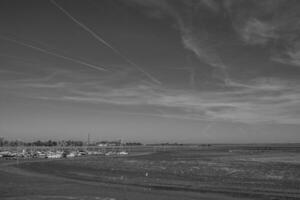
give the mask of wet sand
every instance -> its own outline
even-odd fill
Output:
[[[153,154],[125,157],[103,157],[99,156],[85,157],[73,159],[21,161],[18,166],[15,161],[0,161],[0,199],[81,199],[85,200],[100,199],[112,200],[127,199],[137,200],[142,199],[164,199],[168,200],[175,199],[204,199],[213,200],[222,199],[226,200],[243,199],[300,199],[300,169],[298,163],[278,162],[276,155],[286,157],[284,152],[269,152],[250,153],[241,152],[235,153],[222,149],[192,149],[166,152],[157,152]],[[262,159],[264,155],[269,161],[259,162],[250,158],[254,157]],[[277,162],[270,162],[270,157],[274,158]],[[299,152],[287,153],[292,156]]]

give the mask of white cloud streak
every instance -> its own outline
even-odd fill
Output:
[[[294,44],[294,47],[289,49],[285,52],[280,55],[281,54],[272,57],[271,59],[276,62],[278,62],[284,64],[290,65],[298,67],[300,67],[300,40],[298,43]]]
[[[152,81],[157,84],[161,84],[162,83],[149,73],[147,72],[126,56],[101,37],[84,24],[71,15],[70,13],[53,0],[50,0],[50,2],[62,12],[70,19],[78,25],[87,32],[95,39],[102,44],[109,48],[115,53],[123,59],[132,66],[142,73]]]
[[[225,6],[232,19],[233,26],[240,38],[248,45],[256,46],[259,45],[269,50],[270,58],[272,61],[292,66],[300,66],[300,42],[299,38],[300,30],[300,17],[299,12],[300,6],[299,2],[286,0],[244,1],[239,1],[239,2],[231,0],[227,0]],[[281,11],[283,7],[285,11]],[[250,4],[246,3],[250,2]]]
[[[182,7],[178,8],[172,5],[172,1],[162,1],[148,0],[144,1],[132,0],[128,2],[133,2],[137,4],[145,7],[151,10],[156,13],[159,12],[158,16],[165,16],[170,17],[174,20],[177,27],[180,33],[183,46],[188,50],[192,52],[198,59],[207,64],[214,67],[215,78],[225,82],[229,78],[228,74],[226,70],[226,66],[218,53],[214,48],[220,45],[213,44],[212,46],[211,42],[212,38],[208,33],[204,25],[197,23],[195,24],[191,23],[191,17],[196,18],[199,16],[195,16],[198,12],[197,7],[202,4],[208,6],[210,9],[217,10],[219,5],[215,2],[205,1],[206,0],[198,1],[182,1]],[[179,11],[186,9],[190,12],[181,12]],[[144,12],[151,17],[154,15],[149,15],[149,12]]]
[[[24,91],[31,90],[30,97],[50,101],[58,101],[75,102],[87,104],[107,104],[121,106],[117,109],[121,109],[135,108],[134,110],[142,109],[144,113],[148,113],[155,116],[185,119],[216,121],[225,121],[249,123],[269,123],[294,124],[300,123],[300,112],[298,108],[300,107],[300,87],[294,87],[300,82],[289,82],[272,78],[261,78],[245,83],[232,83],[231,87],[224,91],[198,91],[192,90],[186,91],[177,89],[175,90],[159,86],[148,85],[141,82],[137,85],[129,85],[120,87],[106,86],[102,86],[97,82],[91,82],[86,85],[60,82],[55,83],[48,80],[44,82],[31,81],[1,85],[1,88],[12,91]],[[159,110],[160,112],[153,112],[153,110]]]
[[[276,31],[275,27],[271,24],[266,22],[261,21],[255,18],[250,18],[242,28],[240,31],[240,33],[242,37],[243,40],[247,43],[255,45],[256,44],[260,44],[264,45],[268,42],[272,40],[274,40],[278,38],[278,36],[275,31]]]
[[[104,71],[108,71],[105,68],[90,64],[80,60],[65,56],[42,48],[34,46],[35,45],[28,44],[24,42],[19,41],[11,38],[5,37],[0,35],[0,39],[8,41],[25,47],[41,52],[45,54],[46,54],[60,58],[66,60],[70,61],[74,63],[82,65],[86,67],[88,67],[102,72]]]

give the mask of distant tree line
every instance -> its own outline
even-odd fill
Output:
[[[9,140],[5,140],[2,138],[0,138],[0,147],[5,146],[10,146],[14,147],[19,146],[45,146],[49,147],[56,146],[83,146],[84,144],[84,142],[80,141],[69,140],[53,141],[54,140],[43,141],[39,140],[31,142],[26,142],[18,140],[14,140],[10,141]]]
[[[56,141],[52,140],[44,141],[39,140],[31,142],[26,142],[19,140],[6,140],[2,137],[0,137],[0,147],[5,146],[9,146],[13,147],[20,146],[45,146],[49,147],[56,146],[82,146],[87,145],[87,143],[82,141],[70,140],[62,140]],[[131,142],[121,143],[121,140],[117,141],[104,141],[96,143],[91,143],[88,145],[92,146],[100,144],[110,144],[115,146],[119,146],[123,145],[128,146],[135,146],[142,145],[142,143],[138,142]]]
[[[139,142],[138,142],[126,142],[125,145],[128,146],[138,146],[143,144]]]
[[[162,143],[148,144],[148,146],[155,146],[159,145],[160,146],[183,146],[183,144],[181,143],[176,143],[178,142],[172,143],[171,143],[165,142],[167,143]]]

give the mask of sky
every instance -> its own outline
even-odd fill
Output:
[[[300,142],[300,1],[296,0],[127,0],[29,0],[25,1],[9,0],[0,0],[0,136],[9,139],[35,140],[40,139],[72,139],[85,140],[89,133],[92,140],[108,140],[121,139],[127,141],[158,142],[217,143],[288,142]]]

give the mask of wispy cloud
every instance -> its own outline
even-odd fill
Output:
[[[271,24],[266,22],[261,21],[255,18],[250,18],[245,24],[239,31],[241,35],[243,40],[247,43],[252,44],[262,44],[264,45],[270,41],[278,38],[278,36],[275,31],[276,31],[275,27]]]
[[[155,85],[151,85],[146,82],[141,81],[136,84],[129,84],[121,86],[102,85],[95,80],[82,84],[77,82],[73,83],[45,81],[44,82],[36,81],[17,82],[6,86],[7,89],[26,96],[26,91],[32,91],[26,97],[52,101],[60,101],[99,105],[104,104],[116,105],[120,111],[123,107],[128,112],[128,107],[133,108],[132,112],[138,113],[140,109],[142,114],[148,114],[152,116],[172,118],[215,121],[225,121],[249,123],[271,123],[294,124],[300,123],[300,113],[298,108],[300,107],[300,87],[295,87],[300,82],[294,81],[286,81],[275,78],[259,78],[246,82],[231,82],[228,87],[221,91],[207,91],[187,90],[173,89]],[[18,92],[22,89],[23,93]],[[5,84],[0,87],[4,88]]]
[[[237,1],[203,1],[126,0],[126,3],[143,6],[146,15],[156,19],[165,17],[172,20],[182,45],[186,49],[186,53],[195,56],[200,62],[192,68],[184,66],[179,70],[187,70],[190,75],[189,80],[191,86],[195,86],[197,72],[209,73],[208,78],[210,82],[217,82],[216,79],[223,81],[222,89],[215,87],[209,88],[191,87],[187,89],[175,89],[169,86],[150,83],[135,70],[117,66],[114,71],[99,74],[95,77],[90,72],[86,77],[84,72],[59,71],[42,77],[34,77],[16,81],[6,82],[0,85],[1,89],[12,91],[30,98],[41,99],[47,101],[59,101],[101,105],[108,104],[115,106],[120,110],[137,114],[140,109],[142,114],[161,117],[185,119],[217,121],[229,121],[249,123],[269,123],[273,122],[285,124],[300,124],[300,85],[298,80],[287,80],[276,77],[267,77],[261,76],[257,78],[234,79],[229,76],[230,67],[223,61],[222,56],[219,52],[219,45],[227,44],[222,37],[217,37],[209,32],[210,23],[202,24],[203,17],[200,12],[213,12],[206,15],[212,19],[223,11],[222,15],[230,15],[232,28],[231,33],[236,32],[237,36],[247,45],[270,47],[270,56],[273,61],[300,66],[300,58],[298,40],[299,22],[294,28],[290,25],[284,25],[280,20],[281,14],[273,15],[277,8],[271,1],[261,3],[253,0],[254,7],[244,6],[250,10],[241,9],[237,11],[235,7]],[[212,70],[200,70],[203,65],[210,66]],[[260,11],[265,9],[270,16],[266,16]],[[257,11],[253,8],[265,8]],[[240,4],[247,4],[246,0]],[[296,30],[288,34],[291,29]],[[292,15],[293,19],[298,18]]]
[[[152,1],[154,0],[140,1],[132,0],[127,2],[133,2],[139,5],[146,7],[146,12],[144,13],[150,17],[154,16],[149,14],[150,11],[157,13],[155,18],[162,17],[167,17],[172,18],[180,34],[182,43],[184,47],[191,52],[201,61],[215,68],[213,71],[215,73],[213,77],[224,81],[229,78],[226,70],[226,66],[223,61],[216,49],[217,45],[216,44],[216,38],[212,35],[208,33],[206,29],[206,25],[201,22],[201,18],[198,14],[202,12],[198,9],[202,5],[216,11],[220,8],[217,2],[211,1],[180,1],[182,2],[174,1]],[[200,18],[200,21],[194,21],[198,18]],[[222,41],[217,41],[218,44]]]
[[[285,52],[281,53],[283,54],[278,54],[272,57],[271,59],[274,61],[281,63],[295,66],[300,67],[300,41],[295,44],[294,43],[294,47],[289,49]]]
[[[234,30],[244,44],[255,46],[259,45],[269,50],[270,60],[288,65],[299,66],[299,38],[300,28],[299,23],[300,17],[298,12],[300,4],[295,1],[290,2],[283,0],[249,1],[234,1],[230,0],[222,1],[207,0],[191,1],[158,1],[152,0],[142,1],[133,0],[125,2],[133,2],[146,8],[144,13],[150,17],[158,18],[167,17],[172,19],[176,26],[180,34],[182,43],[184,47],[195,55],[201,61],[213,67],[214,67],[212,77],[223,81],[226,85],[228,80],[230,81],[230,66],[223,61],[222,54],[218,51],[219,47],[233,45],[225,42],[223,37],[221,41],[207,29],[211,24],[207,22],[200,13],[205,12],[206,16],[210,16],[209,21],[219,15],[227,17],[230,19],[232,27],[226,27]],[[279,11],[285,5],[286,12]],[[208,9],[213,13],[208,13],[203,7]],[[210,23],[218,23],[218,21],[213,21]],[[235,45],[242,45],[243,43],[239,43]]]
[[[256,46],[259,45],[269,50],[270,58],[273,61],[288,65],[299,66],[299,54],[300,50],[299,46],[300,42],[299,38],[300,30],[300,16],[298,11],[300,7],[300,3],[296,1],[280,0],[252,1],[238,1],[227,0],[225,4],[226,11],[231,17],[233,27],[242,40],[248,45]],[[284,11],[281,10],[284,6]]]

